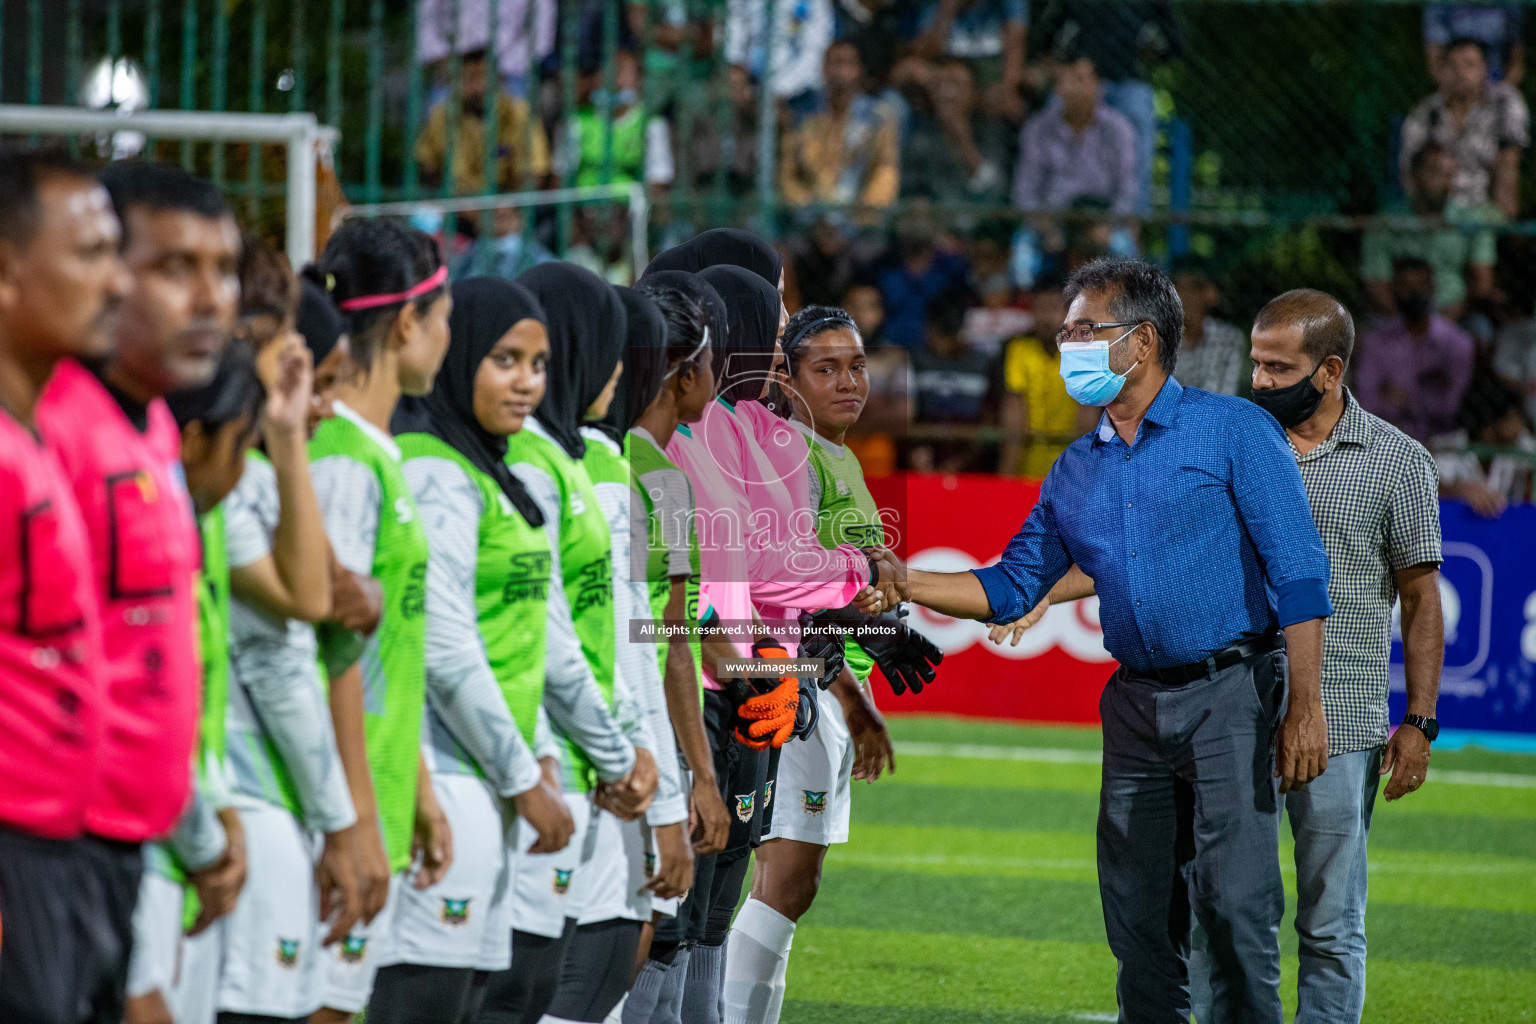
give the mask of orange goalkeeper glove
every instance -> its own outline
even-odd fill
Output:
[[[737,712],[739,722],[736,729],[736,739],[749,747],[759,750],[781,746],[790,739],[794,731],[800,696],[799,680],[794,676],[784,676],[772,688],[748,698],[739,705]],[[753,649],[754,657],[760,659],[788,659],[788,652],[781,644],[770,638],[762,638],[755,643]]]

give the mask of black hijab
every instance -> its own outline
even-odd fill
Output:
[[[698,275],[718,292],[728,311],[729,335],[726,346],[715,346],[714,368],[720,397],[732,405],[758,397],[772,365],[778,333],[781,302],[776,289],[760,276],[738,266],[715,266],[706,269]]]
[[[768,242],[757,235],[741,229],[716,227],[656,256],[648,266],[646,273],[667,270],[681,270],[696,273],[713,266],[730,265],[744,268],[759,276],[777,290],[783,268],[782,258]]]
[[[623,447],[623,437],[659,393],[667,366],[667,326],[660,309],[651,298],[632,288],[614,287],[625,309],[627,322],[626,346],[623,358],[624,366],[613,401],[605,417],[592,424]]]
[[[625,308],[614,289],[592,272],[566,262],[549,262],[532,267],[517,279],[544,306],[551,350],[546,394],[534,415],[570,458],[579,459],[586,453],[580,430],[586,411],[603,390],[621,358],[628,328]]]
[[[453,308],[449,319],[450,343],[431,393],[411,401],[405,415],[398,418],[396,425],[436,436],[493,479],[530,525],[542,526],[545,520],[536,502],[506,464],[507,438],[485,430],[474,413],[474,384],[480,365],[501,338],[518,322],[527,318],[546,323],[545,313],[535,296],[519,284],[492,277],[475,277],[452,284]]]

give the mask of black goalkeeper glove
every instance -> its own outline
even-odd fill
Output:
[[[824,662],[823,674],[815,683],[819,689],[826,690],[837,680],[845,665],[845,642],[843,629],[829,622],[819,620],[815,615],[802,611],[799,616],[801,635],[797,655],[804,659],[822,658]]]
[[[918,693],[936,677],[935,667],[942,662],[943,654],[932,642],[906,624],[907,608],[903,605],[873,617],[863,615],[850,607],[817,613],[818,621],[851,627],[851,636],[876,662],[895,694],[899,696],[908,691]]]

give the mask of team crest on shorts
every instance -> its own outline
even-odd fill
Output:
[[[826,791],[819,791],[803,790],[803,808],[806,813],[816,817],[822,815],[826,808]]]
[[[773,797],[774,780],[768,780],[765,785],[765,794],[764,805],[765,809],[771,805]]]
[[[276,962],[284,968],[292,968],[297,965],[300,945],[300,941],[278,938],[277,943]]]
[[[744,823],[750,822],[753,812],[755,793],[736,794],[736,814],[739,820]]]
[[[568,891],[570,886],[573,869],[562,869],[554,868],[553,892],[557,895],[565,895]]]
[[[460,899],[442,898],[441,922],[452,926],[460,926],[468,923],[470,898]]]
[[[366,936],[347,935],[343,940],[339,953],[342,962],[354,964],[359,963],[364,959],[368,940]]]

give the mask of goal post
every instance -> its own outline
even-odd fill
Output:
[[[125,114],[74,107],[0,104],[0,135],[72,136],[130,131],[154,138],[231,143],[272,143],[286,146],[286,171],[285,250],[295,269],[315,259],[317,189],[317,159],[328,159],[340,135],[335,128],[320,124],[313,113],[260,114],[195,111],[148,110]]]

